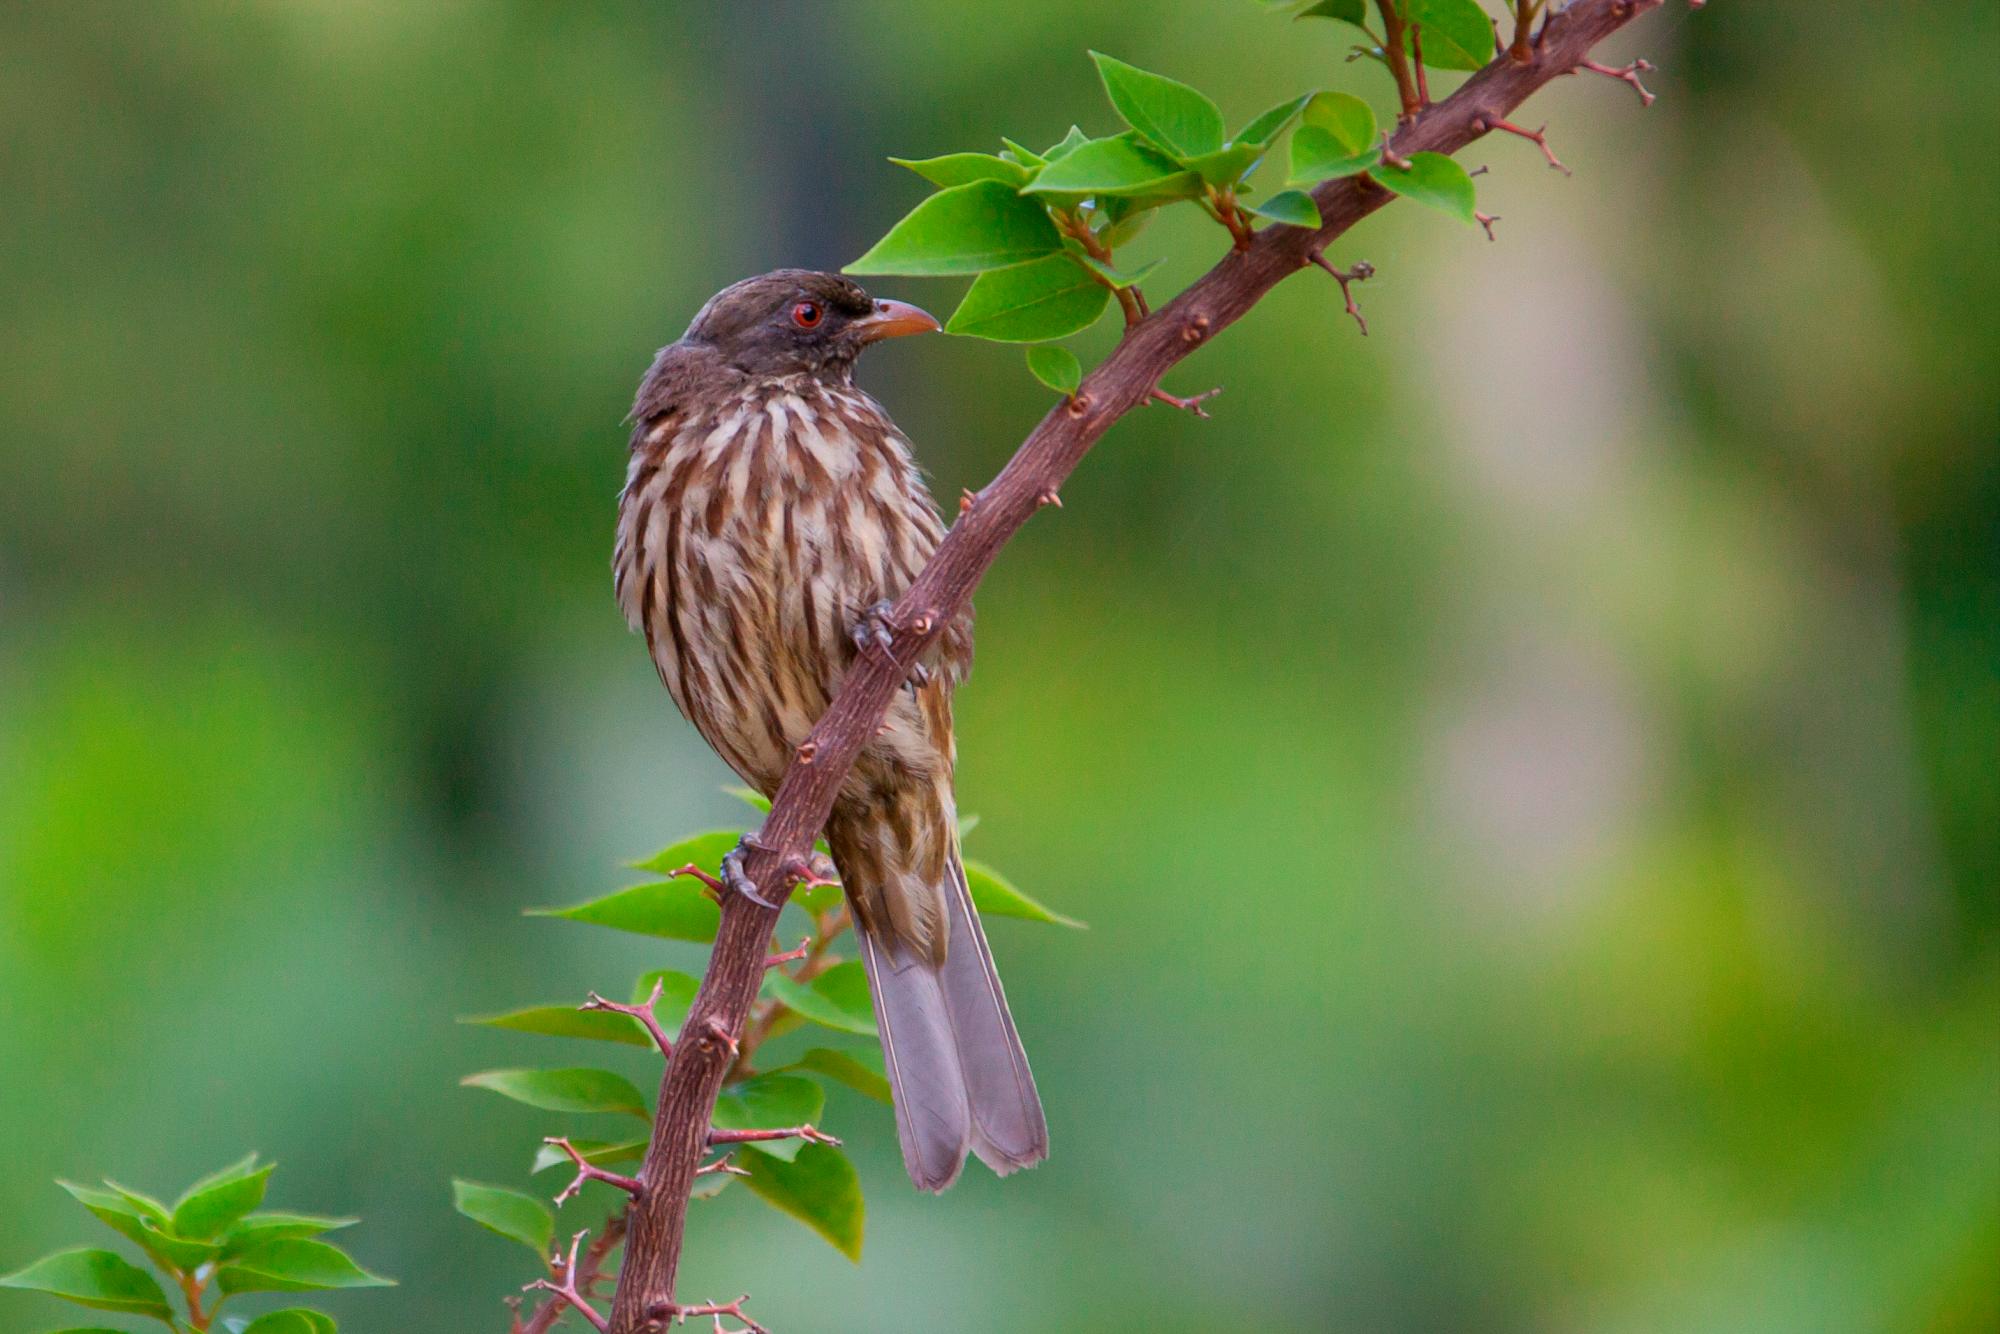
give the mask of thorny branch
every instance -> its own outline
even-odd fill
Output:
[[[1112,354],[1043,419],[996,478],[977,495],[891,613],[896,661],[916,661],[970,595],[1005,545],[1038,509],[1059,503],[1059,488],[1112,423],[1144,402],[1173,365],[1252,309],[1265,293],[1394,196],[1362,175],[1323,183],[1312,193],[1323,222],[1319,230],[1268,226],[1162,308],[1130,328]],[[761,982],[779,910],[727,892],[710,963],[663,1078],[653,1134],[639,1177],[643,1192],[630,1208],[630,1231],[609,1328],[615,1334],[657,1334],[663,1320],[679,1314],[673,1295],[691,1186],[707,1155],[712,1112]],[[1580,68],[1596,44],[1664,0],[1576,0],[1544,21],[1524,61],[1513,50],[1475,74],[1445,101],[1423,108],[1396,21],[1385,47],[1408,116],[1391,141],[1394,154],[1458,151],[1552,80]],[[869,654],[856,663],[789,770],[741,869],[770,902],[782,904],[790,888],[785,869],[810,851],[847,773],[906,674],[892,663]]]
[[[517,1316],[509,1334],[549,1334],[561,1320],[567,1309],[575,1308],[600,1331],[607,1330],[607,1323],[588,1303],[594,1283],[600,1279],[605,1261],[625,1237],[627,1222],[626,1214],[621,1212],[609,1219],[598,1237],[579,1258],[578,1247],[585,1233],[577,1233],[566,1256],[559,1252],[551,1259],[551,1278],[528,1285],[528,1291],[541,1290],[550,1294],[525,1322]]]

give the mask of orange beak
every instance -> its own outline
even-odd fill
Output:
[[[855,321],[850,327],[856,331],[864,344],[891,338],[936,331],[942,327],[934,317],[922,309],[907,303],[890,300],[876,300],[873,313]]]

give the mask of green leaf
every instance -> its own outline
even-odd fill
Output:
[[[699,980],[679,970],[652,970],[641,975],[635,982],[631,1004],[644,1004],[651,996],[656,982],[660,984],[660,999],[654,1003],[655,1019],[670,1038],[677,1035],[685,1020],[699,986]]]
[[[496,1015],[461,1017],[457,1022],[543,1035],[615,1042],[640,1046],[651,1046],[651,1039],[635,1018],[615,1012],[582,1010],[563,1006],[543,1006],[523,1009]]]
[[[1316,205],[1309,195],[1299,190],[1293,189],[1278,193],[1255,207],[1244,206],[1251,215],[1271,222],[1316,230],[1321,224],[1321,217]]]
[[[162,1288],[154,1278],[113,1251],[97,1249],[74,1249],[50,1255],[18,1272],[0,1278],[0,1287],[42,1292],[94,1309],[148,1316],[170,1322],[171,1311]]]
[[[1058,194],[1082,196],[1163,196],[1192,197],[1200,193],[1200,179],[1134,137],[1121,135],[1084,142],[1042,168],[1022,191],[1028,194]]]
[[[883,1104],[892,1104],[891,1088],[886,1078],[883,1058],[879,1049],[857,1050],[839,1050],[821,1047],[810,1049],[787,1069],[796,1068],[808,1070],[832,1079]]]
[[[224,1294],[264,1291],[298,1291],[393,1286],[393,1281],[363,1270],[345,1252],[329,1244],[312,1239],[290,1238],[273,1240],[218,1268],[215,1282]]]
[[[257,1167],[257,1155],[253,1153],[197,1182],[184,1193],[173,1209],[170,1231],[178,1237],[193,1240],[213,1239],[262,1202],[274,1164]]]
[[[735,797],[763,813],[768,814],[772,806],[771,799],[746,786],[726,786],[722,789],[725,794]]]
[[[572,1140],[571,1145],[590,1163],[599,1167],[640,1161],[650,1143],[647,1137],[619,1141]],[[572,1164],[573,1160],[559,1147],[544,1143],[538,1147],[531,1168],[531,1174],[538,1174],[555,1166]]]
[[[92,1326],[90,1327],[66,1327],[60,1330],[50,1331],[50,1334],[126,1334],[126,1331],[119,1330],[108,1327]]]
[[[350,1217],[331,1217],[285,1212],[262,1212],[249,1214],[230,1228],[223,1238],[222,1256],[233,1257],[272,1240],[296,1237],[311,1237],[352,1226],[360,1220]]]
[[[1057,913],[1020,891],[996,871],[980,862],[968,860],[963,864],[973,903],[982,916],[1006,916],[1084,929],[1086,923]]]
[[[1144,231],[1156,215],[1159,207],[1158,202],[1110,198],[1104,202],[1110,213],[1111,225],[1101,233],[1101,240],[1106,248],[1115,250],[1129,243]],[[1121,213],[1117,211],[1120,206],[1129,206],[1129,211]]]
[[[878,1035],[864,968],[860,962],[851,960],[834,966],[818,976],[807,986],[773,969],[765,983],[769,993],[806,1018],[836,1030],[871,1036]]]
[[[1311,98],[1302,113],[1302,128],[1312,128],[1330,135],[1343,155],[1363,152],[1374,143],[1377,133],[1377,121],[1371,105],[1359,98],[1344,93],[1328,92],[1318,94]]]
[[[1018,163],[989,154],[974,152],[960,152],[926,159],[912,160],[890,157],[889,161],[912,171],[941,188],[950,188],[982,180],[998,180],[1016,188],[1026,183],[1031,171]]]
[[[825,1092],[814,1080],[793,1074],[772,1073],[755,1077],[719,1095],[711,1122],[716,1128],[732,1130],[774,1129],[816,1124],[823,1114]],[[789,1160],[796,1158],[805,1141],[797,1138],[750,1143],[741,1147]]]
[[[1248,123],[1233,137],[1232,144],[1254,146],[1267,149],[1312,99],[1313,94],[1306,94],[1265,111]]]
[[[1237,185],[1260,163],[1266,150],[1257,144],[1236,144],[1225,147],[1217,152],[1189,160],[1188,167],[1207,183],[1219,187]]]
[[[839,1149],[823,1144],[806,1145],[791,1162],[765,1154],[745,1154],[741,1163],[750,1174],[745,1184],[773,1206],[807,1224],[852,1261],[859,1262],[863,1240],[865,1210],[858,1177],[851,1163]]]
[[[978,273],[1017,264],[1060,251],[1060,235],[1041,203],[1017,194],[1014,188],[998,180],[983,180],[944,190],[921,202],[864,255],[844,268],[843,273],[933,276]]]
[[[1037,169],[1046,164],[1047,158],[1010,139],[1003,137],[1001,141],[1004,145],[1003,158],[1010,154],[1014,160],[1031,170]]]
[[[1224,144],[1224,122],[1213,101],[1192,87],[1093,51],[1092,55],[1110,102],[1127,124],[1161,150],[1182,161],[1218,151]]]
[[[625,1113],[641,1117],[647,1114],[642,1096],[631,1082],[615,1072],[589,1068],[495,1070],[471,1075],[460,1081],[463,1086],[484,1088],[530,1106],[549,1111]]]
[[[1164,258],[1156,258],[1142,265],[1136,270],[1122,270],[1086,254],[1076,254],[1074,258],[1117,288],[1126,288],[1139,284],[1164,262]],[[962,825],[960,831],[962,838],[966,827]]]
[[[1354,175],[1370,170],[1382,159],[1380,145],[1371,145],[1358,153],[1346,153],[1332,136],[1316,127],[1302,126],[1294,135],[1291,143],[1290,184],[1294,187],[1309,187],[1325,180]]]
[[[1005,342],[1038,342],[1067,336],[1088,327],[1100,316],[1111,298],[1108,290],[1066,254],[1059,253],[1034,262],[983,274],[975,281],[945,327],[947,333]]]
[[[454,1178],[454,1206],[458,1212],[498,1235],[519,1242],[545,1261],[550,1253],[554,1233],[554,1215],[541,1201],[516,1191]]]
[[[1026,349],[1027,363],[1032,374],[1047,387],[1067,397],[1074,394],[1080,384],[1082,373],[1080,361],[1069,349],[1050,344],[1032,345]]]
[[[164,1204],[143,1193],[125,1187],[106,1178],[104,1185],[125,1200],[133,1209],[158,1226],[163,1228],[169,1225],[171,1215]]]
[[[321,1312],[307,1308],[290,1308],[261,1315],[243,1329],[242,1334],[337,1334],[337,1325],[333,1318]]]
[[[1365,0],[1321,0],[1296,14],[1295,18],[1321,17],[1346,22],[1358,27],[1365,27],[1367,13]]]
[[[1372,177],[1382,185],[1408,198],[1442,210],[1467,223],[1474,222],[1475,192],[1473,182],[1462,166],[1449,157],[1431,152],[1417,152],[1410,155],[1410,165],[1406,170],[1385,165],[1371,172]]]
[[[1063,139],[1044,152],[1043,157],[1047,162],[1052,162],[1065,155],[1084,143],[1088,142],[1089,138],[1078,126],[1072,125]]]
[[[218,1249],[213,1243],[185,1240],[169,1235],[155,1221],[152,1212],[143,1213],[121,1193],[58,1180],[58,1185],[109,1227],[139,1246],[163,1268],[191,1271],[215,1256]],[[164,1219],[165,1215],[162,1209],[158,1216]]]
[[[1471,71],[1483,68],[1493,57],[1495,50],[1494,30],[1488,15],[1476,0],[1402,0],[1406,18],[1422,30],[1412,38],[1412,48],[1420,39],[1424,65],[1434,68]]]
[[[705,943],[712,942],[719,922],[720,909],[694,879],[683,879],[638,885],[592,901],[561,908],[528,909],[526,915],[561,918],[649,936]]]

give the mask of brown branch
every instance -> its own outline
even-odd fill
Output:
[[[590,1305],[578,1277],[586,1272],[581,1266],[578,1255],[579,1247],[587,1233],[579,1232],[573,1237],[567,1258],[559,1257],[552,1263],[552,1277],[528,1284],[527,1290],[547,1291],[550,1295],[527,1328],[536,1334],[553,1327],[566,1307],[575,1309],[601,1334],[606,1334],[610,1327],[608,1320]]]
[[[652,1308],[650,1314],[654,1320],[662,1322],[669,1320],[682,1325],[691,1317],[710,1317],[714,1323],[714,1334],[726,1334],[722,1319],[727,1316],[741,1323],[742,1329],[736,1334],[770,1334],[767,1329],[744,1313],[742,1307],[750,1298],[746,1294],[731,1303],[708,1303],[692,1306],[677,1306],[671,1303],[662,1303]]]
[[[808,1124],[795,1127],[767,1129],[711,1129],[707,1139],[709,1145],[753,1143],[799,1138],[811,1143],[839,1146],[842,1141]]]
[[[1312,192],[1323,221],[1319,230],[1270,226],[1126,335],[1071,399],[1055,406],[960,519],[894,609],[896,660],[914,661],[931,646],[1011,538],[1042,506],[1056,503],[1059,488],[1112,423],[1141,404],[1171,367],[1248,312],[1269,290],[1394,196],[1363,176],[1329,181]],[[651,1311],[671,1309],[692,1182],[706,1155],[712,1110],[729,1068],[732,1048],[756,997],[779,910],[726,894],[710,962],[662,1081],[654,1132],[639,1176],[645,1191],[631,1208],[631,1229],[611,1319],[614,1334],[646,1334]],[[785,900],[784,865],[810,851],[849,769],[877,727],[906,673],[888,662],[866,654],[851,669],[786,776],[742,869],[773,903]],[[1663,0],[1575,0],[1543,24],[1531,63],[1498,58],[1394,136],[1395,152],[1456,152],[1478,137],[1473,123],[1504,120],[1531,94],[1585,60],[1593,46]],[[1400,31],[1388,50],[1400,51]]]
[[[643,1194],[643,1184],[636,1178],[610,1172],[591,1163],[566,1137],[546,1137],[543,1143],[560,1148],[572,1161],[577,1170],[576,1176],[554,1199],[554,1203],[559,1207],[578,1194],[589,1181],[599,1181],[622,1191],[635,1200]]]
[[[624,1240],[627,1222],[625,1211],[621,1211],[608,1219],[598,1238],[591,1244],[580,1259],[576,1259],[574,1243],[568,1261],[558,1252],[551,1262],[551,1275],[560,1281],[566,1266],[572,1266],[578,1295],[587,1299],[602,1276],[603,1267],[610,1254]],[[570,1304],[567,1298],[557,1292],[544,1300],[524,1323],[517,1316],[510,1334],[548,1334],[559,1322]]]
[[[1509,133],[1534,143],[1539,147],[1550,167],[1567,175],[1573,174],[1557,157],[1548,141],[1545,127],[1531,131],[1504,119],[1499,119],[1489,122],[1475,122],[1475,127],[1482,130],[1495,130]]]
[[[1351,269],[1343,271],[1335,266],[1325,256],[1323,250],[1316,249],[1308,253],[1308,261],[1323,269],[1339,283],[1345,304],[1346,313],[1355,319],[1363,336],[1368,334],[1367,324],[1351,291],[1351,284],[1371,278],[1375,272],[1374,266],[1367,261],[1357,262]]]
[[[644,1027],[663,1056],[671,1056],[673,1044],[658,1022],[654,1009],[663,994],[663,983],[656,979],[650,997],[641,1005],[627,1005],[610,1001],[595,992],[590,993],[587,1002],[578,1008],[584,1011],[605,1011],[623,1014],[635,1019]]]
[[[1649,107],[1656,99],[1656,95],[1646,88],[1639,76],[1656,68],[1646,59],[1636,59],[1622,67],[1613,67],[1597,62],[1588,60],[1582,61],[1574,72],[1588,71],[1628,83],[1640,98],[1642,107]]]
[[[1407,26],[1401,12],[1399,0],[1377,0],[1385,31],[1382,52],[1398,88],[1401,107],[1399,122],[1406,125],[1414,120],[1423,109],[1423,102],[1405,43]]]

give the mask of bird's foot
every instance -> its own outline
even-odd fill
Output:
[[[892,648],[899,626],[893,618],[893,603],[883,599],[865,609],[850,631],[850,637],[859,652],[874,652],[893,665],[898,665]],[[929,684],[931,677],[929,668],[920,663],[913,663],[908,669],[905,682],[914,688],[920,688]]]
[[[720,864],[721,878],[730,889],[752,902],[767,909],[776,910],[781,906],[764,897],[753,878],[748,875],[743,865],[747,849],[752,846],[748,837],[726,855]]]

